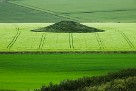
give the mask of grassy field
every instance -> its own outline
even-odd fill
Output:
[[[57,22],[63,20],[73,20],[81,22],[136,22],[136,1],[134,0],[83,0],[59,0],[16,0],[5,0],[5,2],[0,3],[0,13],[1,11],[0,18],[0,22],[14,22],[18,23],[22,22],[26,23],[35,22],[43,22],[48,23]],[[5,17],[7,18],[2,18]]]
[[[0,16],[0,22],[3,23],[12,23],[16,22],[19,23],[23,23],[30,22],[28,23],[39,22],[55,22],[63,20],[68,20],[68,19],[54,15],[44,12],[35,10],[33,9],[20,6],[9,3],[7,3],[3,2],[5,3],[0,3],[0,13],[1,11]]]
[[[136,27],[136,23],[85,23],[85,25],[93,27],[100,29],[105,30],[105,32],[93,33],[59,33],[39,32],[33,32],[29,30],[35,29],[47,26],[52,24],[50,23],[5,23],[1,23],[0,26],[0,31],[1,29],[0,36],[0,49],[1,53],[3,51],[7,52],[12,51],[18,52],[19,51],[47,51],[45,52],[54,51],[136,51],[136,30],[135,32]]]
[[[136,6],[136,0],[0,0],[0,91],[12,90],[23,91],[30,91],[34,89],[39,88],[43,85],[47,85],[51,82],[58,83],[63,80],[70,79],[76,79],[85,76],[93,76],[106,74],[108,72],[112,72],[128,68],[136,68],[136,55],[132,53],[125,54],[106,54],[107,50],[108,52],[115,51],[120,52],[124,51],[131,52],[133,51],[136,52]],[[40,32],[33,32],[29,30],[31,30],[44,27],[63,20],[70,20],[81,23],[88,26],[94,27],[98,29],[105,30],[105,32],[87,33],[62,33]],[[102,52],[95,54],[87,54],[88,51]],[[74,51],[79,52],[86,52],[86,54],[81,54],[76,53],[70,54]],[[38,52],[47,52],[47,54],[38,54]],[[55,54],[48,54],[51,52],[59,52]],[[20,52],[17,54],[13,54],[10,52]],[[28,52],[31,54],[26,54],[22,52]],[[70,52],[67,54],[60,52]],[[101,53],[104,52],[104,54]]]
[[[108,72],[111,72],[116,71],[121,69],[130,68],[135,68],[136,66],[136,55],[134,54],[1,54],[0,57],[0,89],[8,89],[13,90],[13,89],[21,91],[22,90],[26,90],[30,89],[39,88],[41,85],[46,84],[46,86],[49,82],[58,83],[63,80],[66,79],[76,79],[83,76],[94,76],[104,74]]]

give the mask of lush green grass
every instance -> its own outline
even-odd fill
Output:
[[[136,23],[84,23],[85,25],[97,28],[103,30],[105,30],[105,32],[91,33],[61,33],[41,32],[33,32],[29,30],[36,29],[42,27],[44,27],[49,25],[52,23],[17,23],[7,23],[9,24],[4,23],[2,24],[0,24],[0,43],[1,43],[0,47],[0,51],[48,51],[46,52],[51,51],[136,51],[136,30],[135,32],[136,27]],[[19,32],[18,30],[19,27]]]
[[[122,70],[118,72],[113,72],[113,73],[111,72],[107,74],[98,76],[89,77],[85,77],[74,80],[66,80],[59,83],[61,84],[50,84],[47,86],[42,86],[40,91],[127,91],[125,90],[130,91],[135,91],[136,87],[135,88],[136,82],[136,77],[135,79],[136,73],[136,69],[134,68],[132,69],[128,69]],[[106,83],[108,84],[105,84]]]
[[[49,82],[58,83],[62,80],[67,79],[75,79],[84,76],[92,76],[97,75],[104,74],[108,72],[116,71],[121,69],[130,68],[135,68],[136,66],[136,55],[134,54],[1,54],[0,57],[0,89],[18,89],[22,90],[38,88],[42,85],[45,84],[47,85]]]
[[[7,0],[9,1],[0,3],[0,22],[8,22],[6,23],[13,22],[25,22],[23,23],[30,22],[47,22],[45,23],[53,22],[57,22],[63,20],[73,20],[81,22],[136,22],[136,5],[135,7],[136,1],[134,0],[83,0],[59,0],[16,0]]]

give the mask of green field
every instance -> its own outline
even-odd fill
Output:
[[[57,22],[63,20],[73,20],[81,22],[136,22],[136,1],[134,0],[73,0],[75,1],[71,0],[5,0],[5,2],[1,2],[0,5],[0,13],[1,11],[0,18],[0,22],[2,23],[7,22],[5,23],[14,22],[19,23],[23,22],[26,23],[35,22],[35,23],[39,22],[50,23]],[[2,18],[5,17],[7,18]]]
[[[105,30],[105,32],[93,33],[59,33],[39,32],[33,32],[29,30],[35,29],[47,26],[52,24],[50,23],[5,23],[1,23],[0,26],[0,31],[1,29],[0,36],[0,51],[3,52],[10,52],[15,51],[13,52],[26,51],[36,51],[53,52],[64,51],[62,52],[73,51],[136,51],[136,30],[135,32],[136,27],[136,23],[84,23],[85,25],[93,27],[100,29]]]
[[[25,22],[23,23],[30,22],[28,23],[32,22],[30,23],[37,22],[56,22],[62,20],[68,20],[68,19],[61,17],[56,16],[54,15],[39,11],[24,7],[8,3],[0,3],[0,13],[1,11],[0,16],[0,22],[3,23],[7,23],[12,22],[10,23],[18,22],[16,23],[20,22],[19,23]],[[4,18],[5,17],[7,18]]]
[[[108,72],[112,72],[117,71],[123,69],[132,68],[136,68],[136,4],[136,0],[0,0],[0,91],[12,90],[23,91],[33,91],[33,89],[39,88],[43,85],[47,85],[51,82],[58,84],[60,81],[68,79],[75,79],[80,78],[84,76],[94,76],[106,74]],[[44,32],[34,32],[30,30],[43,28],[53,24],[60,21],[69,21],[78,22],[82,24],[87,26],[96,28],[99,30],[105,30],[104,32],[82,33],[66,33]],[[66,26],[58,26],[61,27],[68,27]],[[122,54],[126,52],[128,54]]]
[[[127,68],[135,68],[136,66],[136,55],[134,54],[1,54],[0,57],[0,89],[4,89],[17,90],[21,91],[22,90],[28,90],[41,87],[41,85],[46,84],[46,86],[49,82],[58,83],[63,80],[66,79],[76,79],[83,76],[94,76],[104,74],[108,72],[111,72]]]

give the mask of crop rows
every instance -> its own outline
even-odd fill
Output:
[[[73,34],[71,33],[69,33],[69,44],[71,49],[74,49],[73,38]]]
[[[9,49],[13,46],[16,41],[21,33],[21,30],[20,32],[19,27],[16,27],[17,34],[16,32],[16,34],[12,40],[7,47]]]
[[[133,48],[135,46],[133,44],[126,35],[126,34],[121,31],[118,30],[118,31],[123,37],[127,42],[130,47]]]
[[[126,29],[125,32],[124,32],[119,29],[118,30],[113,28],[112,30],[108,30],[111,28],[105,28],[106,31],[102,33],[51,33],[33,32],[29,30],[36,28],[36,24],[30,24],[30,27],[29,24],[16,24],[16,30],[13,30],[9,32],[10,29],[6,29],[8,30],[4,32],[5,31],[0,32],[1,38],[5,38],[7,40],[3,41],[4,40],[0,39],[1,46],[0,44],[0,51],[2,50],[9,51],[7,50],[13,51],[11,50],[18,51],[66,51],[73,50],[93,51],[102,50],[106,51],[111,50],[115,51],[126,50],[130,50],[130,47],[134,52],[135,48],[135,45],[136,43],[134,39],[136,39],[136,37],[134,36],[128,36],[127,31]],[[38,27],[46,26],[46,24],[37,24]],[[12,28],[13,27],[15,26],[11,24]],[[110,27],[112,26],[110,25],[106,25]],[[131,31],[130,32],[130,34],[133,34]],[[135,31],[133,31],[134,33],[135,35]],[[92,26],[94,26],[93,23]],[[2,28],[2,27],[0,28],[1,30]],[[96,27],[97,23],[95,26]],[[101,27],[100,25],[99,27]],[[103,27],[102,29],[104,29]],[[5,49],[4,47],[5,45]],[[11,36],[8,36],[9,35]]]
[[[39,48],[37,49],[42,49],[42,47],[43,47],[46,36],[46,33],[43,33],[40,41]]]
[[[96,38],[100,47],[100,49],[104,49],[104,46],[102,42],[98,33],[95,33]]]
[[[12,24],[8,24],[2,23],[4,24],[0,24],[0,51],[4,51],[9,50],[7,47],[11,42],[14,38],[16,41],[17,37],[15,38],[16,33],[18,37],[19,33],[19,30],[18,32],[16,28],[15,30],[15,26]],[[13,43],[14,45],[15,40]],[[8,27],[7,28],[7,26],[8,26]]]

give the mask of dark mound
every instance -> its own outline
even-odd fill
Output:
[[[33,30],[31,31],[38,32],[51,32],[66,33],[82,33],[97,32],[102,32],[105,30],[102,30],[91,27],[86,26],[76,22],[72,21],[63,21],[56,23],[52,25],[45,27]]]

